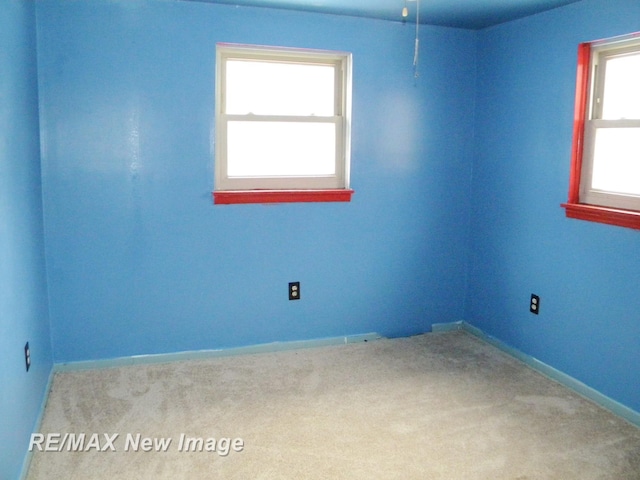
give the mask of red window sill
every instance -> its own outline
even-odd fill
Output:
[[[334,189],[332,190],[259,190],[237,191],[219,191],[213,192],[213,198],[214,204],[261,204],[284,203],[315,202],[349,202],[354,191],[349,189]]]
[[[617,209],[584,204],[566,203],[561,205],[565,209],[566,217],[619,226],[640,230],[640,212],[636,211]]]

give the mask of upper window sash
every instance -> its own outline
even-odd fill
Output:
[[[350,106],[346,104],[348,99],[345,90],[350,82],[347,61],[351,54],[343,52],[331,52],[312,50],[285,48],[274,49],[267,47],[221,44],[218,45],[217,63],[216,67],[219,73],[216,88],[226,93],[227,67],[227,62],[235,60],[254,62],[266,62],[302,64],[310,66],[325,66],[332,67],[334,71],[334,112],[331,116],[344,116]],[[227,114],[226,95],[223,95],[222,101],[215,107],[220,110],[216,113]]]
[[[597,120],[640,119],[640,91],[636,82],[630,82],[631,78],[622,71],[616,76],[610,71],[615,67],[614,63],[627,60],[627,63],[633,63],[634,71],[636,75],[640,74],[640,38],[634,38],[616,45],[606,44],[593,47],[591,51],[591,101],[589,115],[589,120]],[[627,92],[631,90],[638,93],[634,98],[629,98],[628,93],[624,98],[619,94],[623,91]]]

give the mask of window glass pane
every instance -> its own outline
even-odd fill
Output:
[[[308,122],[300,123],[286,122],[232,121],[227,124],[227,139],[228,177],[310,176],[335,174],[336,132],[336,125],[332,123],[316,123]]]
[[[603,98],[603,108],[602,119],[640,119],[640,53],[636,54],[611,58],[607,60],[606,65],[605,80]]]
[[[226,64],[226,114],[250,114],[261,115],[334,116],[334,98],[335,70],[334,66],[284,63],[260,61],[228,60]]]
[[[640,128],[601,128],[596,131],[592,184],[594,189],[617,193],[640,195]]]

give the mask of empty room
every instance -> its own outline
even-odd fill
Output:
[[[81,479],[640,479],[640,0],[0,0],[0,480]]]

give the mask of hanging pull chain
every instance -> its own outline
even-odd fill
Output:
[[[414,50],[414,57],[413,61],[414,73],[414,78],[418,78],[419,74],[418,71],[419,49],[419,32],[420,10],[420,0],[416,0],[416,32]]]

